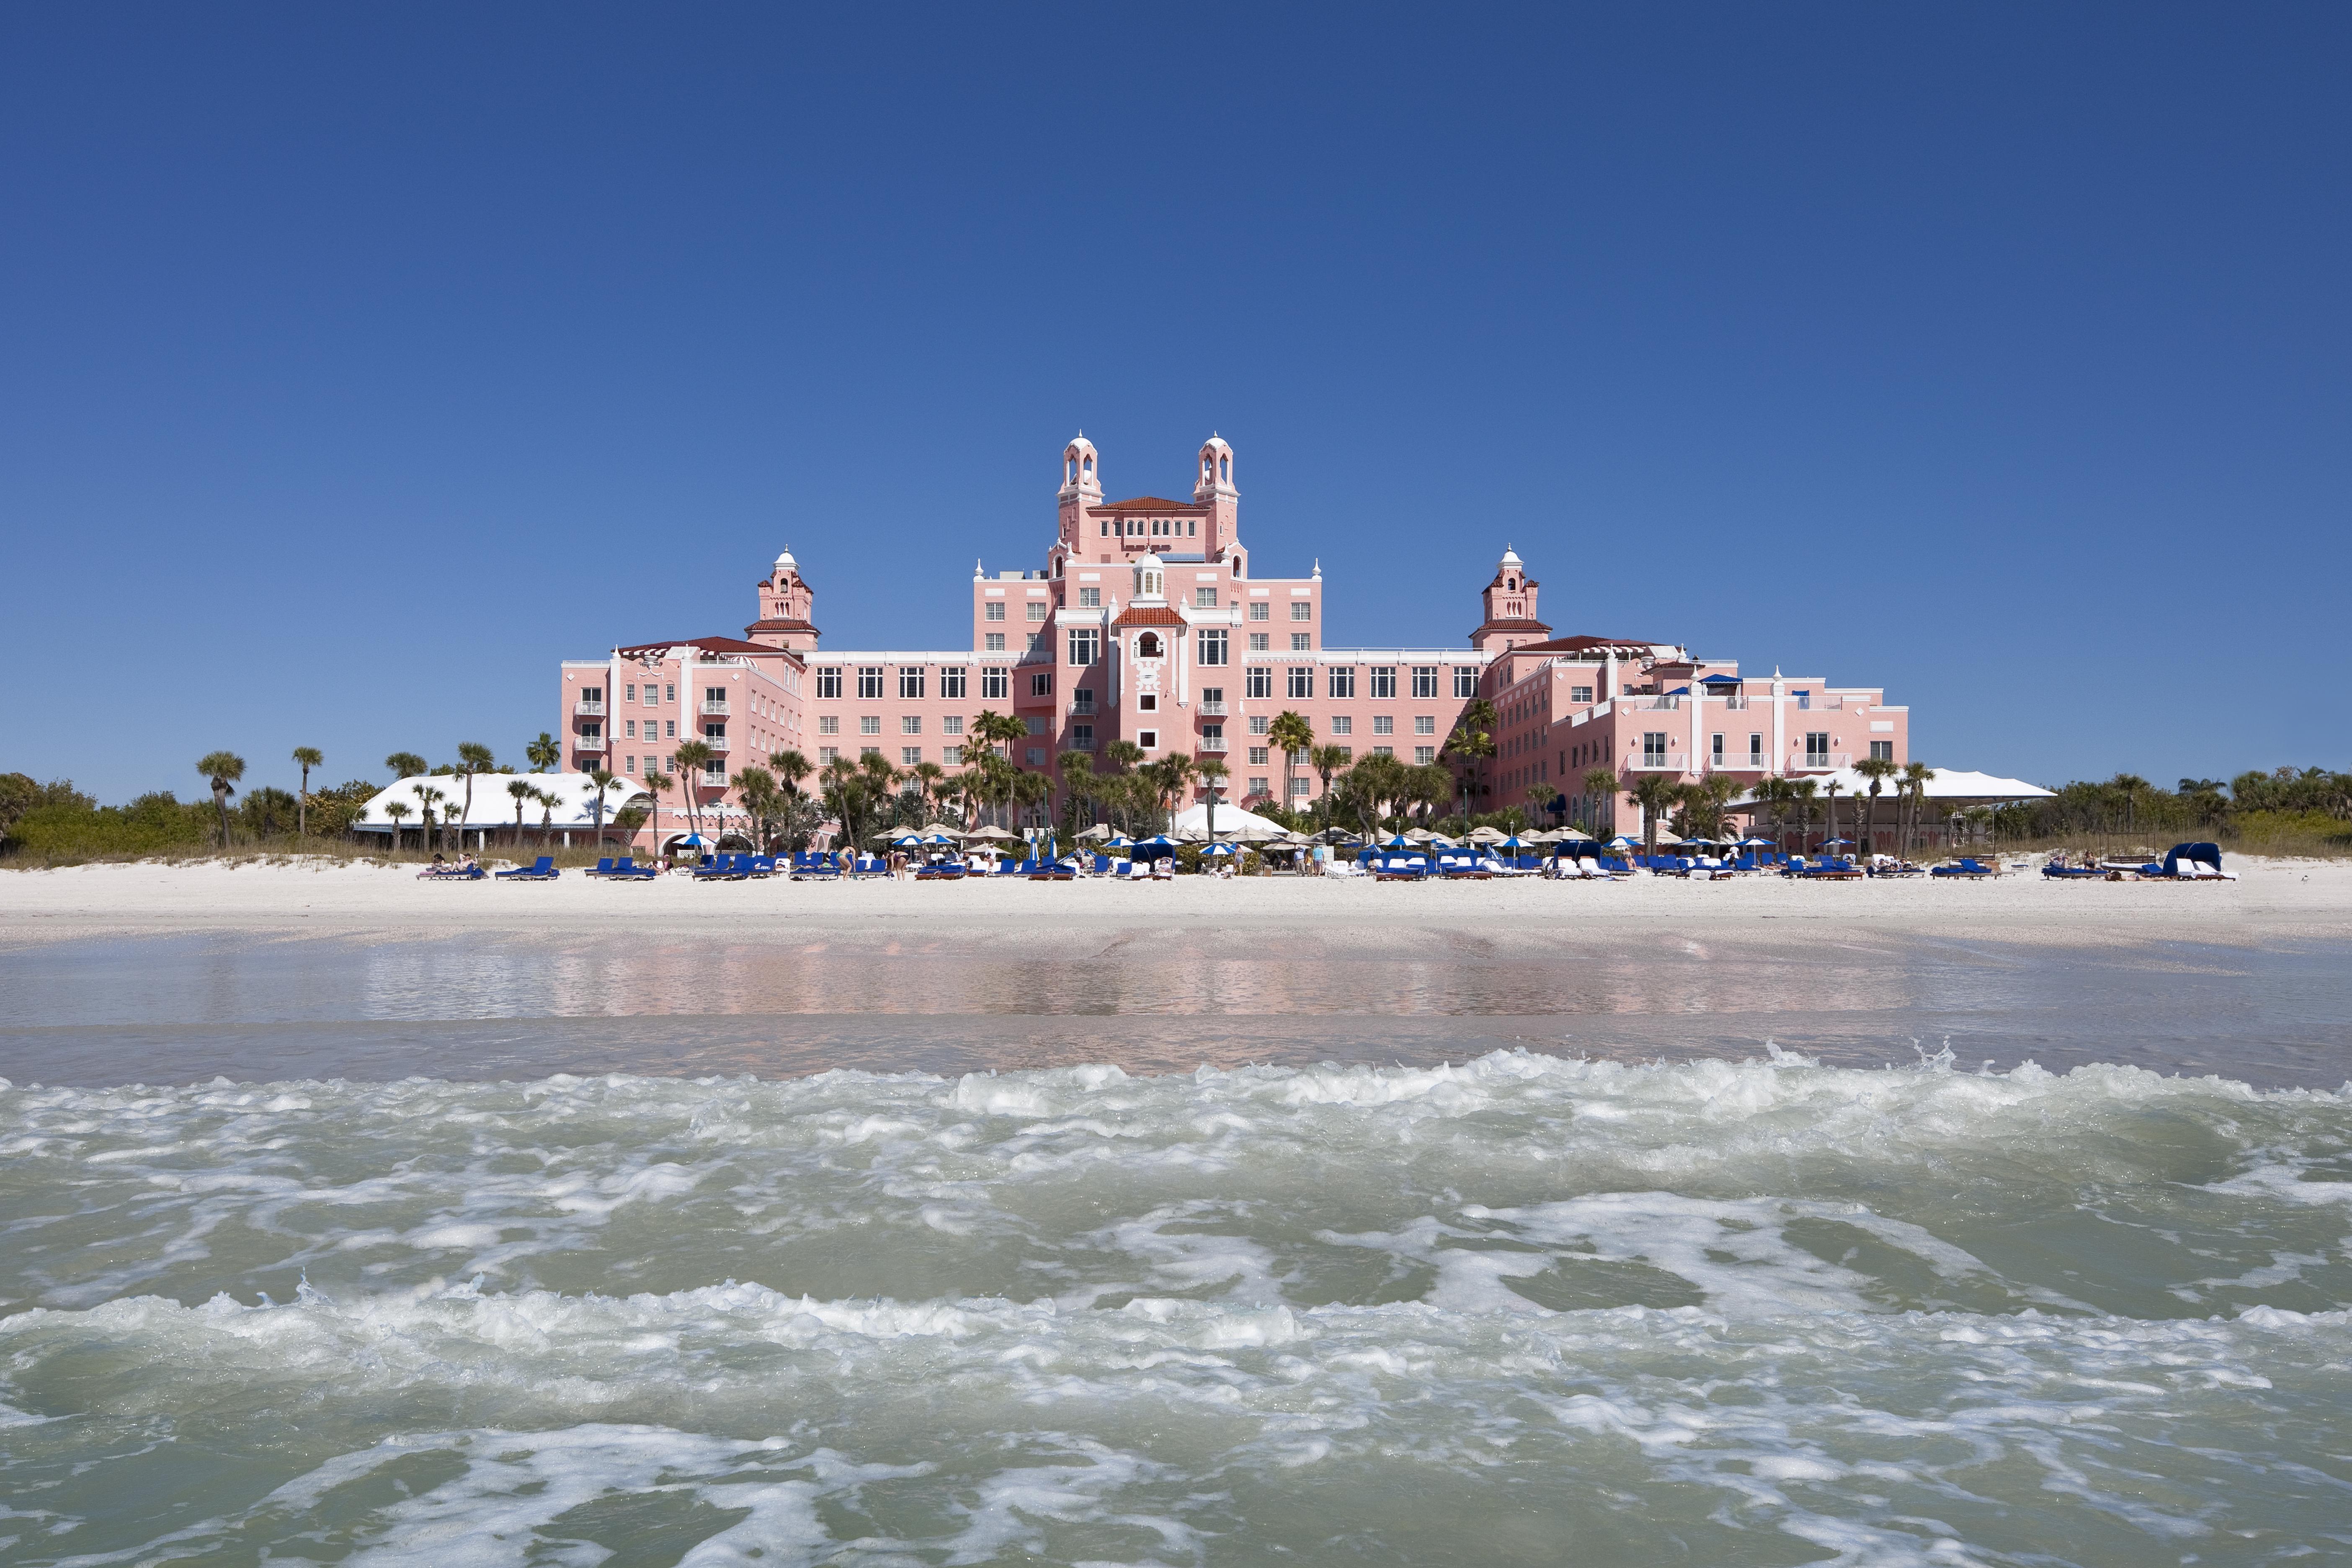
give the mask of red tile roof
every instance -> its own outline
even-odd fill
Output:
[[[814,634],[819,630],[811,623],[804,619],[786,617],[771,617],[753,622],[745,628],[747,633],[761,631],[803,631]]]
[[[779,655],[787,652],[771,646],[726,636],[704,636],[651,641],[620,647],[617,651],[626,656],[675,647],[692,647],[717,653],[743,653]]]
[[[1535,652],[1573,652],[1611,647],[1670,647],[1675,645],[1657,642],[1652,639],[1631,639],[1577,635],[1533,644],[1523,644],[1509,651],[1517,654]]]
[[[1183,626],[1188,624],[1178,611],[1165,606],[1129,606],[1113,622],[1113,626]]]
[[[1207,510],[1192,503],[1149,496],[1143,496],[1088,509],[1093,511],[1153,510],[1171,511]]]

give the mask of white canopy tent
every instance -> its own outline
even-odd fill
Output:
[[[1286,836],[1288,831],[1280,825],[1234,805],[1220,805],[1215,813],[1216,837],[1244,842],[1263,842]],[[1181,839],[1187,832],[1207,837],[1208,806],[1202,802],[1177,813],[1170,836]]]
[[[2021,781],[1973,771],[1939,768],[1923,788],[1924,799],[1947,811],[1977,805],[2053,798],[2053,792]],[[1868,797],[1870,780],[1851,767],[1832,772],[1800,775],[1815,783],[1824,795],[1834,782],[1841,797]],[[1882,780],[1882,801],[1896,794],[1897,779]],[[1731,803],[1729,810],[1753,805],[1753,795],[1745,795]]]
[[[397,824],[403,831],[422,827],[425,789],[436,790],[441,798],[431,802],[436,821],[446,827],[463,826],[468,833],[514,828],[516,803],[506,786],[518,779],[556,799],[551,810],[535,798],[523,801],[522,822],[526,832],[546,826],[565,833],[595,829],[594,784],[583,773],[512,774],[491,773],[473,775],[471,811],[466,811],[467,779],[453,775],[423,775],[403,779],[372,797],[351,826],[353,832],[392,834],[395,825],[383,807],[394,800],[407,805],[408,814]],[[651,795],[632,781],[622,781],[604,794],[604,824],[609,828],[618,812],[627,804],[651,804]]]

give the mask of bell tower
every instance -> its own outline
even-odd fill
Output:
[[[1058,492],[1059,514],[1058,540],[1064,554],[1074,554],[1086,547],[1089,507],[1100,505],[1103,500],[1097,449],[1081,433],[1064,447],[1064,480]]]
[[[1481,651],[1500,652],[1512,646],[1544,639],[1551,629],[1537,618],[1538,583],[1525,573],[1524,563],[1507,544],[1491,581],[1482,593],[1483,622],[1471,637],[1472,646]]]
[[[812,622],[814,591],[798,572],[796,560],[788,548],[779,554],[769,576],[759,584],[760,617],[745,628],[747,640],[797,652],[814,651],[820,633]]]
[[[1193,499],[1196,504],[1211,508],[1202,542],[1203,553],[1213,562],[1225,550],[1238,545],[1237,505],[1238,496],[1233,479],[1234,448],[1214,433],[1200,449]]]

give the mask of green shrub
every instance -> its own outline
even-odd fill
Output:
[[[124,807],[95,807],[69,804],[36,806],[18,819],[10,833],[11,847],[47,859],[155,854],[205,847],[215,834],[215,819],[209,803],[181,803],[168,791],[142,795]]]

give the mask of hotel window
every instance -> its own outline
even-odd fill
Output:
[[[1094,665],[1100,656],[1100,633],[1098,628],[1086,627],[1071,630],[1068,635],[1068,659],[1072,665],[1083,668]]]
[[[1334,736],[1349,735],[1352,733],[1352,719],[1349,716],[1342,715],[1330,718],[1330,733]]]
[[[1328,673],[1327,687],[1328,698],[1338,700],[1350,700],[1355,696],[1356,672],[1354,667],[1332,667]]]
[[[1228,633],[1222,629],[1203,629],[1198,633],[1198,661],[1202,667],[1223,666],[1228,663]]]
[[[1759,732],[1751,732],[1748,737],[1748,763],[1750,767],[1759,768],[1763,765],[1764,754],[1764,736]]]
[[[1195,608],[1216,608],[1218,604],[1218,596],[1216,588],[1213,587],[1196,587],[1195,592]]]
[[[921,667],[901,667],[898,673],[898,694],[901,700],[921,700],[925,695],[925,672]]]
[[[835,735],[839,733],[839,717],[835,715],[821,715],[818,720],[818,733],[825,735]]]
[[[881,753],[881,749],[877,746],[860,746],[859,751],[861,759],[866,757],[878,757]]]
[[[816,696],[820,699],[839,699],[842,694],[842,669],[838,667],[820,667],[816,672]]]
[[[1811,691],[1809,689],[1796,691],[1795,695],[1797,700],[1797,707],[1801,710],[1810,710]]]
[[[1089,688],[1076,688],[1072,692],[1072,713],[1076,714],[1092,714],[1095,710],[1095,690]]]
[[[1269,732],[1269,719],[1263,715],[1252,715],[1248,721],[1248,731],[1254,735],[1264,735]]]
[[[1158,733],[1156,730],[1142,730],[1138,731],[1137,743],[1140,749],[1147,751],[1157,749],[1159,744]]]
[[[991,601],[984,604],[983,619],[990,622],[1001,622],[1005,620],[1005,605],[1000,601]]]
[[[1271,668],[1266,666],[1252,666],[1247,668],[1246,680],[1246,695],[1253,699],[1270,699],[1272,690],[1272,678]]]
[[[941,760],[943,764],[951,767],[959,767],[962,765],[962,748],[959,746],[950,746],[942,748]]]
[[[942,667],[940,671],[940,691],[942,699],[960,701],[965,695],[966,670],[964,667]]]
[[[1252,652],[1270,652],[1270,633],[1249,633],[1248,637],[1248,650]]]
[[[726,742],[726,730],[724,725],[719,723],[705,724],[703,731],[703,739],[716,747],[723,748]]]
[[[1294,599],[1290,605],[1290,619],[1296,622],[1303,622],[1311,621],[1313,617],[1313,606],[1310,600],[1303,599]]]
[[[1032,675],[1030,680],[1030,692],[1033,697],[1046,697],[1052,695],[1052,675],[1048,672],[1038,672]]]
[[[676,688],[674,684],[665,683],[663,701],[676,702]],[[651,706],[655,700],[652,688],[649,684],[646,689],[646,703]]]
[[[1828,732],[1808,732],[1805,737],[1806,767],[1829,767],[1830,738]]]
[[[1254,775],[1248,777],[1246,796],[1262,796],[1269,795],[1269,777]],[[1265,765],[1261,763],[1257,765]]]
[[[674,755],[662,757],[662,770],[665,774],[674,774],[676,771]]]
[[[1433,746],[1423,745],[1414,747],[1414,764],[1419,765],[1428,765],[1434,762],[1436,749]]]
[[[1270,604],[1263,600],[1252,601],[1248,607],[1247,619],[1251,621],[1266,621],[1270,619]]]
[[[634,774],[636,771],[636,758],[633,755],[625,755],[624,758],[625,773]]]
[[[664,721],[665,737],[670,739],[675,739],[677,735],[677,721],[673,720]]]
[[[1381,744],[1375,744],[1372,749],[1373,754],[1385,757],[1391,757],[1395,754],[1393,745]]]
[[[1726,735],[1720,732],[1716,732],[1711,735],[1710,745],[1711,766],[1719,769],[1725,765],[1727,753]]]
[[[636,722],[633,720],[626,720],[625,723],[625,737],[633,740],[636,738]]]
[[[1223,722],[1205,722],[1202,728],[1202,749],[1213,752],[1223,752],[1225,749]]]
[[[1308,633],[1295,633],[1290,637],[1290,650],[1294,652],[1307,652],[1312,650],[1312,635]]]
[[[1109,521],[1106,520],[1100,524],[1100,537],[1110,537],[1111,526]]]
[[[634,682],[625,685],[625,700],[631,703],[635,703],[636,700],[637,689]]]
[[[1656,768],[1665,766],[1667,758],[1667,734],[1662,731],[1644,732],[1643,739],[1643,763],[1644,767]]]
[[[1438,691],[1438,667],[1412,667],[1412,694],[1416,698],[1434,698]]]
[[[1270,764],[1270,746],[1252,746],[1247,748],[1247,765],[1262,766]]]
[[[1380,714],[1372,718],[1372,732],[1381,735],[1392,734],[1394,731],[1394,720],[1392,715]]]
[[[1081,587],[1078,591],[1078,605],[1082,608],[1098,608],[1101,604],[1101,590],[1097,587]]]
[[[1138,710],[1147,712],[1157,711],[1158,698],[1156,694],[1145,693],[1138,695],[1137,701]]]
[[[1188,537],[1197,537],[1198,530],[1198,519],[1193,520],[1187,520],[1185,531]]]
[[[963,733],[964,719],[959,715],[950,715],[942,718],[942,733],[950,736],[960,736]]]
[[[901,721],[901,733],[908,735],[918,735],[922,733],[922,718],[918,715],[903,715]]]
[[[1894,742],[1873,741],[1870,744],[1870,755],[1873,760],[1893,762],[1894,758]]]
[[[863,700],[877,700],[883,695],[883,667],[859,667],[857,678],[857,696]]]
[[[1009,672],[1002,667],[982,667],[981,700],[1003,700],[1009,695]]]
[[[1478,672],[1475,667],[1454,667],[1454,694],[1456,698],[1468,699],[1475,696]]]
[[[999,632],[984,633],[984,651],[996,652],[1006,651],[1006,634]]]
[[[1309,795],[1312,786],[1312,778],[1303,775],[1294,775],[1290,780],[1290,791],[1294,798],[1304,798]]]
[[[1572,704],[1591,704],[1594,700],[1594,688],[1588,685],[1572,685],[1570,689],[1570,700]]]
[[[1396,695],[1396,667],[1370,667],[1370,697],[1375,700],[1393,700]]]
[[[1313,667],[1289,667],[1287,674],[1287,696],[1292,699],[1311,699],[1313,695]]]
[[[1413,722],[1414,733],[1418,735],[1433,735],[1435,731],[1434,715],[1415,715]]]
[[[864,715],[859,718],[859,732],[863,735],[878,735],[881,731],[881,721],[878,715]]]
[[[922,748],[919,746],[907,746],[901,748],[901,758],[902,765],[910,767],[922,762]]]
[[[1073,724],[1070,728],[1070,745],[1072,749],[1084,752],[1090,752],[1095,748],[1094,727],[1090,724]]]
[[[1034,653],[1039,647],[1043,634],[1032,632],[1026,635],[1024,647],[1026,651]]]
[[[1353,750],[1351,745],[1343,745],[1336,748],[1339,754],[1340,761],[1343,764],[1351,763],[1353,757]]]
[[[818,750],[818,761],[821,766],[837,760],[839,754],[838,747],[822,746]]]
[[[1026,620],[1031,623],[1041,623],[1046,619],[1047,605],[1043,601],[1032,600],[1026,605]]]

